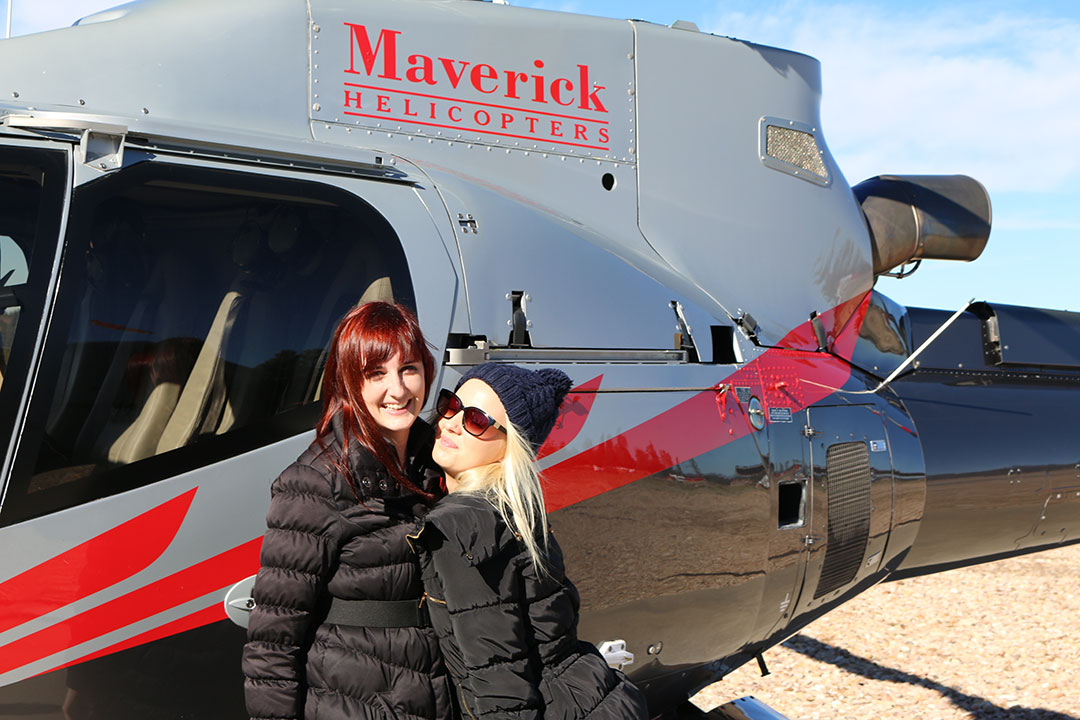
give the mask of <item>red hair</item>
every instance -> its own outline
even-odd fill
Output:
[[[340,466],[358,499],[348,462],[348,450],[351,442],[358,442],[373,454],[376,458],[405,489],[425,495],[424,491],[410,481],[395,452],[368,411],[360,393],[368,374],[400,353],[402,362],[420,362],[424,371],[424,396],[420,405],[427,401],[435,373],[435,361],[425,342],[415,314],[404,305],[375,301],[355,307],[346,314],[335,331],[325,365],[323,392],[324,411],[315,431],[321,439],[331,431],[331,420],[340,414],[344,438]]]

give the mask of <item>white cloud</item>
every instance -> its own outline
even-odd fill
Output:
[[[966,173],[978,178],[993,192],[1044,190],[1080,179],[1080,78],[1080,23],[1025,15],[1023,10],[983,16],[969,8],[917,10],[861,4],[788,2],[774,12],[751,15],[717,10],[702,29],[810,53],[823,63],[823,128],[832,150],[850,182],[881,173]]]
[[[1076,218],[1069,219],[1051,218],[1036,216],[1022,212],[1014,212],[1003,219],[995,218],[993,225],[994,231],[1022,231],[1026,232],[1039,231],[1065,231],[1073,233],[1080,233],[1080,219]]]

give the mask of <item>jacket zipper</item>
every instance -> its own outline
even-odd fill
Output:
[[[407,543],[414,554],[419,554],[413,541],[418,541],[423,531],[423,526],[414,534],[406,534],[405,538]]]
[[[443,605],[447,605],[446,601],[435,597],[426,592],[421,595],[419,606],[422,607],[425,601],[434,602]]]
[[[459,693],[461,697],[462,705],[469,718],[476,719],[467,704],[465,696],[464,688],[459,688]]]

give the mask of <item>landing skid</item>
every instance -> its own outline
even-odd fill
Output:
[[[791,720],[752,696],[747,696],[727,703],[709,712],[704,711],[689,702],[685,702],[669,715],[662,716],[664,720]]]

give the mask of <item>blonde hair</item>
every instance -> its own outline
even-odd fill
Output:
[[[483,496],[497,508],[506,524],[526,546],[538,575],[544,574],[548,548],[548,526],[543,494],[532,448],[525,436],[512,423],[506,422],[506,450],[502,460],[488,465],[470,469],[460,474],[455,492],[464,492]]]

